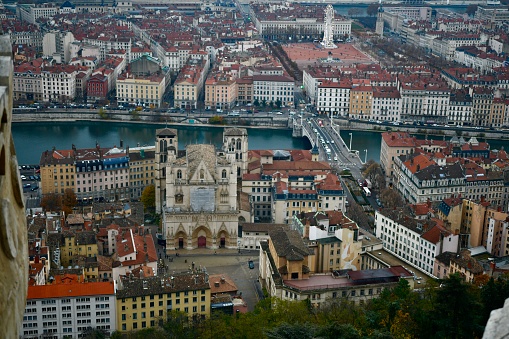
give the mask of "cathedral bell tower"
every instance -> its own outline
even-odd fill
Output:
[[[161,212],[163,207],[165,204],[166,178],[166,167],[176,158],[178,150],[178,137],[177,130],[173,129],[165,128],[156,130],[156,141],[155,164],[155,179],[156,201],[156,211]]]
[[[247,173],[248,157],[248,139],[247,130],[242,128],[226,128],[223,133],[223,149],[225,153],[227,158],[231,163],[236,164],[237,168],[237,177],[241,179],[243,174]]]

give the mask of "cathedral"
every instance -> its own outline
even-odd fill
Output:
[[[247,169],[248,141],[246,129],[237,128],[226,128],[223,133],[223,145],[222,150],[216,150],[215,145],[203,144],[195,144],[187,145],[184,151],[178,151],[178,135],[175,129],[164,128],[156,131],[156,209],[162,214],[163,222],[163,234],[166,241],[167,251],[185,249],[207,248],[211,249],[224,248],[237,248],[239,209],[237,201],[237,181]]]

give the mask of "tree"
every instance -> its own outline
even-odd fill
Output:
[[[259,102],[258,98],[256,98],[253,103],[253,105],[257,107],[260,106],[260,100]]]
[[[282,102],[279,98],[278,100],[276,100],[275,104],[278,109],[280,109],[282,106]]]
[[[380,165],[374,161],[371,160],[365,163],[365,169],[363,172],[364,177],[365,177],[371,181],[374,187],[378,189],[382,189],[385,188],[386,184],[385,175],[384,175]]]
[[[106,333],[104,330],[96,328],[88,327],[80,334],[82,334],[81,338],[92,339],[102,339],[106,338]]]
[[[368,16],[373,16],[377,15],[379,7],[379,4],[375,3],[373,3],[368,6],[366,11]]]
[[[154,212],[155,210],[155,186],[153,185],[148,185],[150,186],[146,186],[142,193],[141,197],[140,199],[144,206],[145,211],[149,211]]]
[[[42,199],[41,200],[41,207],[46,211],[60,211],[62,206],[62,196],[57,193],[51,193],[44,195]]]
[[[136,121],[140,120],[140,115],[139,111],[135,110],[131,110],[130,112],[131,118],[132,120]]]
[[[474,4],[472,4],[467,6],[465,13],[470,16],[474,16],[478,8],[478,5]]]
[[[209,124],[220,125],[224,124],[224,118],[221,116],[216,115],[209,118]]]
[[[380,191],[379,198],[383,205],[387,208],[391,208],[400,207],[404,205],[403,200],[400,194],[394,189],[387,188]]]
[[[356,202],[352,201],[347,209],[347,215],[354,221],[358,224],[358,226],[364,229],[371,230],[371,226],[368,218],[362,207]]]
[[[62,200],[62,209],[66,214],[70,214],[72,213],[72,209],[77,205],[77,198],[73,190],[69,188],[67,188],[64,192],[64,194]]]
[[[299,323],[293,324],[283,323],[271,329],[270,329],[265,332],[267,338],[272,339],[292,339],[297,338],[310,339],[314,338],[314,333],[316,332],[316,328],[308,323],[300,324]]]
[[[108,114],[106,110],[104,108],[100,108],[98,111],[98,115],[99,115],[101,119],[106,119],[108,118]]]
[[[481,305],[479,301],[478,293],[475,293],[472,285],[465,283],[459,274],[455,273],[442,281],[441,287],[438,291],[434,311],[432,314],[435,331],[437,338],[469,338],[482,337],[482,330],[480,320]]]

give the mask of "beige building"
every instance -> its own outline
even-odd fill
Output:
[[[253,81],[252,77],[242,77],[244,78],[240,78],[236,79],[237,87],[237,101],[242,104],[252,104],[253,100]]]
[[[198,100],[205,83],[208,69],[206,60],[193,60],[192,64],[186,64],[181,70],[174,84],[174,106],[178,108],[189,109],[196,109]]]
[[[308,246],[314,253],[313,261],[308,264],[312,273],[324,273],[347,269],[357,270],[361,269],[361,259],[362,241],[359,236],[359,229],[357,224],[340,211],[329,210],[322,212],[310,212],[299,215],[295,215],[290,226],[299,232],[304,238],[308,240]]]
[[[416,146],[415,142],[415,138],[404,132],[386,132],[382,133],[382,137],[380,157],[380,164],[383,170],[387,177],[391,178],[394,173],[394,159],[399,156],[403,154],[407,154],[411,153]]]
[[[150,185],[155,185],[155,146],[151,146],[145,147],[128,148],[129,164],[129,180],[130,198],[136,200],[140,198],[145,188]]]
[[[149,76],[143,76],[130,74],[126,72],[119,76],[116,82],[117,98],[119,104],[138,104],[136,105],[144,104],[159,108],[162,105],[164,93],[166,86],[166,81],[165,76],[160,73],[156,73]]]
[[[269,231],[269,240],[260,242],[260,249],[259,280],[270,296],[285,300],[309,300],[314,307],[319,307],[323,303],[336,298],[345,298],[357,304],[363,304],[368,300],[379,296],[383,289],[393,287],[402,279],[406,279],[413,289],[413,275],[401,266],[375,270],[351,271],[343,273],[337,271],[313,275],[310,269],[310,262],[314,262],[314,254],[305,244],[298,231],[276,228]]]
[[[205,83],[205,107],[208,109],[228,109],[233,107],[237,99],[237,84],[231,75],[225,74],[210,74]]]
[[[54,149],[50,151],[43,151],[40,162],[41,190],[42,195],[53,193],[62,194],[69,188],[75,191],[75,163],[74,165],[75,157],[74,150],[56,150]]]
[[[371,86],[360,85],[362,86],[353,87],[350,91],[350,95],[349,110],[350,117],[363,120],[371,119],[371,107],[373,94],[373,90]]]

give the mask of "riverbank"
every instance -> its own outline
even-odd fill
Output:
[[[267,128],[286,129],[290,128],[288,122],[287,118],[267,113],[263,113],[258,115],[244,116],[221,116],[223,120],[224,124],[210,124],[209,119],[216,115],[211,113],[183,114],[174,114],[163,112],[138,112],[134,115],[127,111],[108,111],[101,116],[96,110],[77,109],[72,111],[66,110],[43,110],[32,112],[21,112],[13,109],[13,122],[18,123],[26,122],[49,121],[67,122],[68,121],[85,121],[118,122],[140,124],[181,125],[189,125],[225,128],[223,127],[231,125],[255,128]]]

